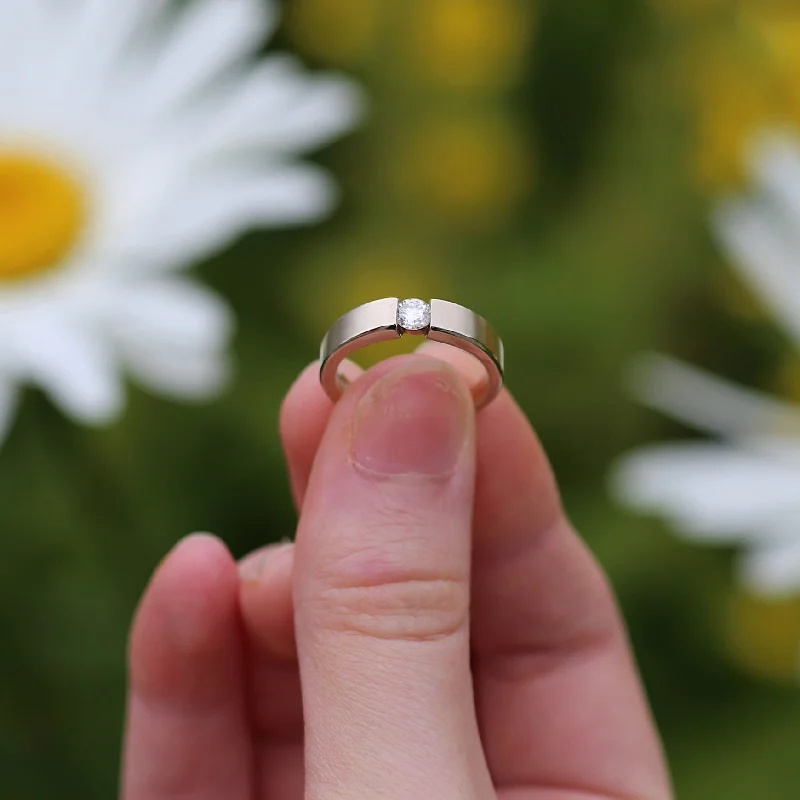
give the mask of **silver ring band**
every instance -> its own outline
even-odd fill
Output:
[[[355,351],[371,344],[396,339],[405,335],[422,335],[430,340],[449,344],[467,352],[479,360],[485,368],[488,379],[475,397],[476,407],[481,408],[489,404],[502,389],[504,377],[504,353],[501,339],[486,320],[469,309],[451,302],[435,299],[428,304],[416,299],[400,301],[396,298],[387,298],[367,303],[352,310],[340,318],[330,329],[322,341],[321,354],[320,382],[332,400],[337,401],[345,388],[339,372],[340,363]]]

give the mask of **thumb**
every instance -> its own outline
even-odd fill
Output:
[[[306,726],[307,797],[316,799],[373,797],[412,798],[484,798],[494,797],[478,734],[469,663],[469,584],[475,455],[474,412],[468,389],[455,371],[441,362],[419,356],[384,362],[353,386],[336,407],[317,456],[299,526],[294,576],[295,613]]]

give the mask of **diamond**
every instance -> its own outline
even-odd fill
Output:
[[[414,298],[404,300],[398,304],[397,322],[398,326],[404,331],[415,332],[422,331],[429,327],[431,323],[431,308],[429,304],[419,299]]]

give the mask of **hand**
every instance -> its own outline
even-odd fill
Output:
[[[381,798],[396,800],[667,800],[672,796],[660,748],[614,600],[602,572],[564,516],[546,458],[526,419],[506,392],[476,417],[464,379],[441,359],[460,359],[436,348],[437,359],[418,355],[385,361],[356,382],[334,408],[321,391],[314,366],[303,374],[284,403],[281,426],[295,498],[301,511],[296,544],[267,547],[237,565],[218,539],[196,535],[182,541],[158,569],[138,610],[130,643],[130,685],[123,790],[124,800],[371,800]]]

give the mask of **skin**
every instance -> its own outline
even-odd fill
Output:
[[[427,344],[419,354],[385,361],[355,380],[335,407],[319,388],[316,364],[303,373],[286,397],[280,426],[294,495],[300,514],[296,543],[266,547],[237,564],[218,538],[197,534],[182,541],[158,568],[139,606],[131,634],[129,695],[122,792],[123,800],[353,800],[367,798],[462,800],[669,800],[672,795],[660,745],[630,651],[624,626],[605,576],[564,515],[547,459],[532,429],[507,391],[476,416],[469,392],[472,366],[456,351]]]

